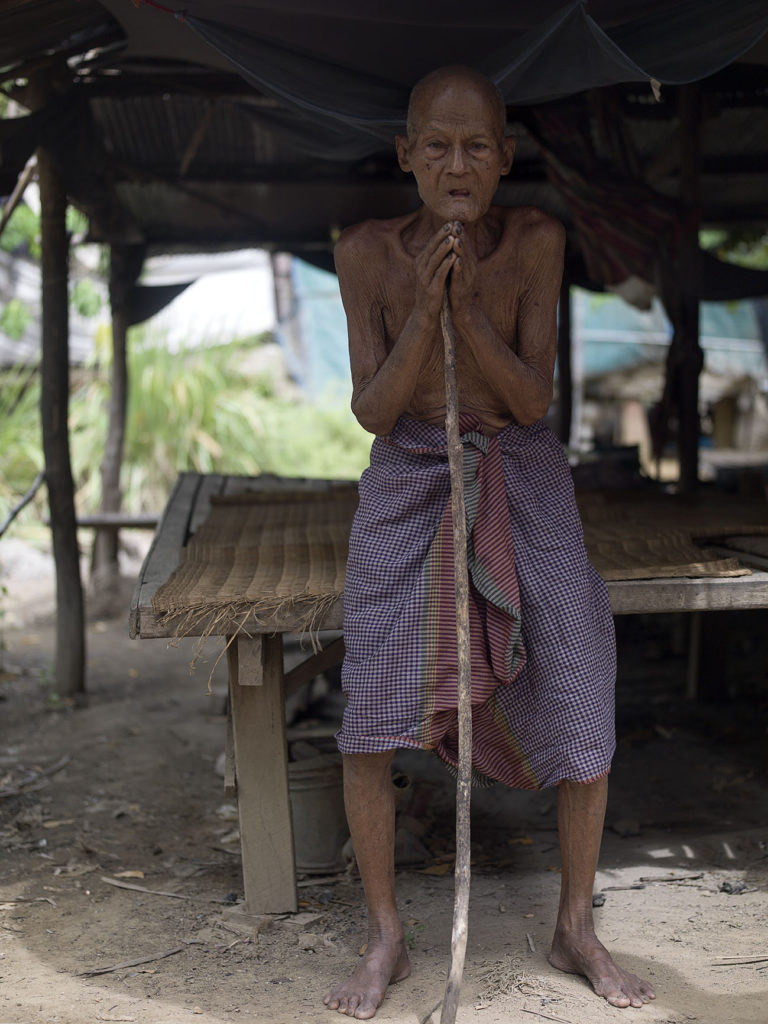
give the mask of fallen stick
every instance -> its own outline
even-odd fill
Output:
[[[439,1024],[455,1024],[466,952],[470,881],[470,809],[472,741],[471,694],[471,673],[466,518],[463,481],[463,452],[460,438],[456,370],[455,335],[450,313],[447,289],[443,296],[440,319],[444,343],[445,367],[446,411],[445,423],[450,477],[456,602],[458,719],[458,768],[456,794],[456,855],[454,908],[450,966]]]
[[[53,765],[43,770],[31,772],[26,779],[19,782],[12,786],[0,790],[0,798],[18,795],[25,792],[33,791],[42,787],[48,784],[44,780],[62,770],[71,761],[71,755],[64,755],[60,760]]]
[[[698,880],[704,877],[703,871],[702,873],[673,876],[658,877],[650,876],[641,876],[639,880],[642,883],[671,883],[689,880]]]
[[[419,1019],[419,1024],[431,1024],[432,1019],[432,1015],[439,1009],[443,1001],[442,999],[435,1004],[435,1005],[428,1013]]]
[[[227,903],[231,902],[222,898],[202,898],[194,897],[183,894],[154,890],[134,884],[102,876],[101,881],[107,884],[118,888],[154,895],[170,898],[174,898],[188,901],[206,903]]]
[[[522,1011],[548,1020],[560,1022],[558,1024],[572,1024],[564,1018],[556,1017],[523,1007]]]
[[[749,965],[757,963],[764,963],[768,962],[768,956],[760,956],[751,958],[737,957],[733,958],[729,957],[724,957],[720,960],[711,964],[711,966],[730,966]]]
[[[174,948],[162,953],[114,965],[109,967],[90,970],[79,974],[80,977],[92,977],[125,969],[164,959],[177,954],[185,950],[190,943]]]

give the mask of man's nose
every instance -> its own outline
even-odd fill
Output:
[[[450,153],[450,158],[449,163],[450,169],[453,173],[458,174],[462,173],[465,168],[465,155],[462,147],[457,145],[453,147]]]

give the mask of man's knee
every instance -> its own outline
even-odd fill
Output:
[[[345,782],[380,781],[383,777],[388,781],[391,774],[391,767],[395,752],[394,750],[381,752],[361,754],[346,754],[342,755],[343,766]]]

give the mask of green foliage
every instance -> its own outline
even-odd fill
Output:
[[[31,208],[22,203],[13,212],[0,238],[0,248],[8,252],[14,252],[19,251],[28,252],[33,259],[39,260],[41,255],[40,217]]]
[[[95,317],[102,309],[102,296],[90,278],[81,278],[70,291],[70,304],[83,317]]]
[[[41,256],[41,236],[40,215],[22,202],[14,211],[0,238],[0,248],[8,252],[27,252],[32,259],[39,260]],[[85,234],[88,228],[88,218],[74,207],[68,206],[66,210],[66,229],[71,234]]]
[[[0,450],[2,457],[0,464],[0,520],[4,517],[21,495],[26,492],[43,466],[39,413],[40,391],[40,381],[37,371],[19,367],[4,371],[0,377]],[[36,500],[41,500],[42,490]]]
[[[266,471],[287,476],[357,478],[367,463],[371,438],[357,423],[345,403],[309,404],[276,397],[275,382],[265,375],[246,377],[241,370],[245,349],[241,343],[171,352],[163,339],[138,329],[131,332],[129,347],[129,372],[130,388],[123,472],[124,508],[134,512],[160,510],[179,471],[253,475]],[[80,508],[97,508],[100,497],[99,469],[107,427],[108,375],[106,352],[102,351],[100,369],[73,397],[71,416],[73,467],[79,488]]]
[[[129,398],[122,481],[126,512],[160,511],[180,470],[251,475],[267,472],[291,476],[357,479],[367,463],[372,438],[357,424],[345,401],[312,404],[278,397],[276,382],[266,375],[245,376],[241,370],[246,351],[241,343],[171,352],[163,339],[135,328],[129,337]],[[13,370],[0,379],[0,518],[28,488],[43,464],[39,419],[39,376],[26,370]],[[94,365],[73,386],[70,404],[71,456],[77,491],[77,508],[82,513],[98,509],[100,500],[100,468],[108,426],[110,344],[107,330],[97,335]],[[42,489],[26,514],[43,518],[45,494]]]
[[[752,269],[768,270],[768,234],[760,226],[730,231],[720,230],[701,231],[700,236],[700,243],[703,248],[714,253],[719,259]]]
[[[0,331],[12,340],[17,341],[22,338],[32,318],[32,313],[19,299],[13,298],[0,310]]]
[[[66,210],[65,221],[67,231],[71,234],[83,235],[87,232],[89,225],[88,217],[75,207],[68,205]]]

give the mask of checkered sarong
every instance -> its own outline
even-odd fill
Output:
[[[540,788],[567,779],[588,782],[608,772],[614,748],[615,645],[612,616],[605,586],[586,556],[569,468],[560,443],[542,422],[525,427],[512,424],[490,439],[462,423],[469,539],[470,615],[473,721],[473,767],[476,773],[518,788]],[[370,465],[360,480],[360,503],[352,528],[344,596],[346,656],[341,679],[348,700],[337,742],[342,753],[374,753],[405,746],[432,749],[455,767],[458,750],[455,605],[450,517],[450,482],[444,429],[401,416],[391,435],[374,440]]]

